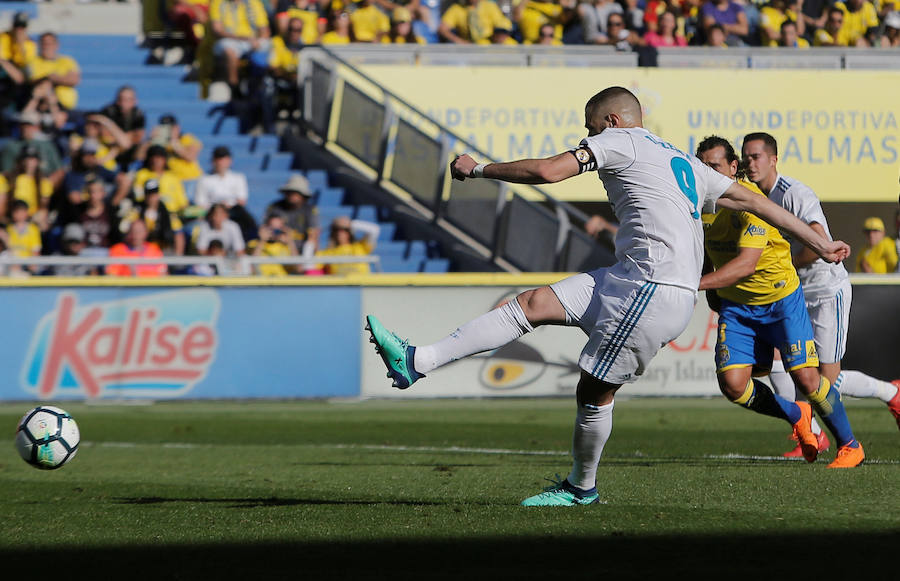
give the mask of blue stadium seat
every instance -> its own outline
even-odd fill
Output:
[[[446,259],[429,259],[424,261],[421,272],[432,273],[445,273],[449,271],[449,261]]]

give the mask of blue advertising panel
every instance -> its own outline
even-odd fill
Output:
[[[5,331],[0,339],[0,400],[44,399],[201,398],[275,398],[351,396],[359,395],[360,332],[360,289],[351,287],[298,287],[146,288],[107,287],[70,289],[44,288],[2,288],[0,294],[4,307]]]

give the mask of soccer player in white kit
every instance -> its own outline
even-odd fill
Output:
[[[852,295],[852,290],[847,271],[842,264],[830,264],[823,261],[800,241],[789,237],[794,264],[797,268],[814,333],[815,345],[819,355],[821,372],[841,394],[862,398],[878,398],[885,402],[900,428],[900,381],[888,382],[876,379],[860,372],[841,369],[841,360],[845,352]],[[830,239],[831,235],[820,201],[812,189],[795,179],[779,174],[777,168],[777,143],[773,136],[761,132],[745,135],[742,147],[742,154],[748,177],[775,203],[783,207],[809,225],[821,235]],[[779,395],[790,400],[794,393],[794,386],[782,369],[780,373],[774,369],[770,377]]]
[[[573,466],[567,478],[521,503],[526,506],[567,506],[597,503],[596,473],[601,454],[611,431],[615,391],[623,384],[637,380],[658,350],[679,335],[687,325],[695,305],[703,258],[701,211],[719,206],[753,213],[807,242],[828,260],[843,260],[850,252],[846,244],[825,239],[788,212],[759,195],[753,193],[643,128],[640,102],[627,88],[611,87],[590,98],[585,109],[585,125],[590,135],[575,149],[549,158],[480,165],[466,154],[453,161],[451,170],[455,179],[484,178],[531,184],[556,182],[590,171],[598,171],[620,226],[616,239],[617,265],[575,275],[549,286],[526,291],[507,303],[463,325],[434,345],[413,347],[382,326],[374,316],[367,316],[367,327],[396,387],[406,388],[432,370],[457,359],[503,346],[542,324],[577,325],[589,336],[579,360],[581,375],[576,391],[577,407],[573,440]]]

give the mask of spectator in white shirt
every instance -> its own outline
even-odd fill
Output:
[[[228,210],[221,204],[213,204],[210,208],[204,221],[200,223],[196,230],[194,245],[198,253],[207,255],[211,241],[217,240],[221,242],[226,254],[230,256],[243,256],[245,252],[245,242],[240,229],[236,223],[228,218]]]
[[[246,176],[239,172],[231,171],[232,156],[228,147],[219,145],[212,152],[212,172],[201,177],[198,182],[194,201],[194,205],[207,209],[216,204],[221,204],[227,209],[229,218],[238,224],[245,239],[256,238],[256,222],[245,207],[248,197],[248,186]]]

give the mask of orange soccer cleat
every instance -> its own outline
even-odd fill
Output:
[[[852,448],[849,444],[839,447],[835,460],[828,465],[827,468],[851,468],[861,465],[865,459],[863,448],[859,442],[856,442],[857,446]]]
[[[801,453],[807,462],[811,463],[816,460],[818,453],[818,440],[811,428],[812,413],[811,406],[805,402],[796,402],[801,411],[801,416],[799,420],[793,424],[793,434],[796,438],[801,449]]]
[[[830,441],[827,435],[823,430],[820,433],[816,435],[817,441],[817,449],[820,453],[830,449]],[[795,448],[790,451],[784,453],[782,456],[786,458],[796,458],[803,457],[802,448],[798,442]],[[792,434],[791,439],[795,439]]]
[[[887,403],[890,411],[895,419],[899,429],[900,427],[900,380],[893,380],[891,383],[898,388],[898,390],[894,397]]]

